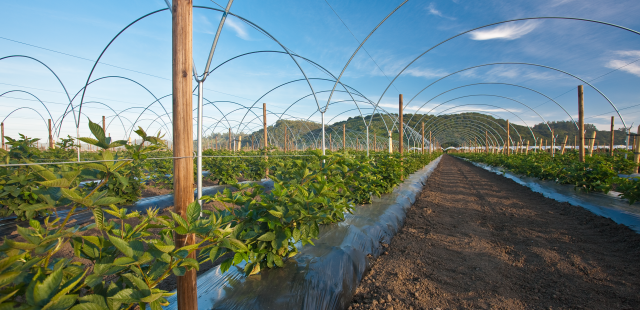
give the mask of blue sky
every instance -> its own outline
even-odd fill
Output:
[[[451,73],[474,66],[493,63],[529,63],[558,68],[592,83],[618,107],[627,125],[640,123],[640,58],[640,35],[609,26],[579,21],[555,20],[521,21],[476,30],[445,43],[415,61],[381,97],[391,80],[416,57],[447,38],[476,27],[509,19],[542,16],[564,16],[598,20],[640,30],[640,1],[545,0],[541,1],[409,1],[401,7],[372,35],[345,71],[341,81],[390,112],[397,112],[398,93],[402,93],[408,105],[404,111],[436,114],[469,111],[485,111],[522,125],[569,119],[562,109],[538,93],[511,84],[533,89],[554,99],[577,120],[577,79],[553,70],[529,65],[488,65],[449,76],[423,90],[426,86]],[[42,61],[59,76],[71,97],[83,87],[95,60],[112,38],[127,25],[143,15],[166,7],[164,0],[142,1],[25,1],[4,2],[0,15],[0,56],[25,55]],[[96,121],[107,115],[111,135],[118,138],[126,137],[133,122],[150,131],[168,131],[171,107],[171,17],[165,10],[144,19],[126,30],[107,50],[90,79],[104,78],[89,86],[84,100],[81,135],[88,135],[86,117]],[[265,29],[290,50],[322,66],[337,77],[359,44],[379,22],[399,5],[402,1],[272,1],[236,0],[230,10]],[[239,122],[244,118],[242,129],[249,132],[260,127],[259,120],[243,106],[256,105],[255,113],[261,114],[261,103],[266,101],[269,111],[278,114],[287,111],[283,118],[300,118],[321,121],[306,81],[294,82],[263,95],[278,85],[303,78],[291,57],[281,53],[266,52],[240,57],[217,68],[205,83],[205,98],[216,105],[205,105],[205,131],[226,132],[230,123],[237,132]],[[58,123],[69,101],[58,81],[44,66],[30,59],[14,57],[0,61],[0,93],[11,92],[0,97],[0,118],[5,119],[5,135],[16,136],[18,132],[45,139],[46,135],[45,119],[52,118]],[[283,51],[279,45],[239,19],[231,17],[227,21],[214,56],[212,67],[240,54],[256,51]],[[198,71],[202,73],[221,14],[212,10],[194,9],[194,58]],[[606,130],[614,113],[608,102],[593,89],[585,87],[585,114],[588,122]],[[333,123],[360,114],[344,92],[336,92],[325,118]],[[312,84],[322,107],[326,104],[333,82],[314,79]],[[304,61],[299,63],[310,78],[330,78],[327,74]],[[75,135],[73,116],[69,115],[62,124],[61,136]],[[194,5],[213,7],[226,6],[226,2],[195,0]],[[362,113],[370,113],[371,105],[361,103]],[[140,116],[144,108],[163,96],[159,101]],[[269,115],[269,124],[277,119],[275,115]],[[49,112],[31,94],[43,101]],[[623,126],[616,117],[616,128]],[[522,104],[535,109],[539,116]]]

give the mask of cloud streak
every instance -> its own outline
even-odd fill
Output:
[[[626,72],[640,77],[640,66],[638,63],[640,59],[640,50],[629,50],[625,51],[616,51],[615,54],[624,59],[612,59],[608,61],[605,65],[605,67]]]
[[[225,23],[226,24],[224,25],[229,27],[235,32],[238,37],[244,40],[250,40],[250,37],[244,25],[235,19],[230,16],[226,19]]]
[[[437,9],[436,8],[434,3],[432,2],[426,8],[429,14],[432,15],[448,19],[453,20],[455,20],[455,18],[446,16],[442,12]]]
[[[510,23],[504,24],[485,30],[477,30],[470,33],[471,39],[474,40],[491,40],[495,39],[510,40],[514,40],[519,38],[529,33],[535,29],[538,25],[538,23],[534,21],[527,21],[523,23]]]

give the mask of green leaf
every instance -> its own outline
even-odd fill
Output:
[[[113,265],[120,266],[125,266],[130,265],[136,262],[136,260],[132,258],[128,257],[119,257],[114,260]]]
[[[114,204],[118,204],[123,202],[127,200],[121,198],[115,197],[104,197],[97,200],[93,203],[93,205],[100,206],[104,206]]]
[[[101,207],[96,207],[92,209],[92,214],[93,212],[95,222],[98,229],[102,230],[104,227],[104,213]]]
[[[121,252],[128,257],[133,258],[134,254],[134,252],[131,246],[125,241],[117,237],[109,235],[109,239],[114,246]]]
[[[33,298],[36,305],[42,306],[46,305],[57,292],[60,284],[63,278],[63,270],[62,266],[58,266],[51,274],[46,277],[43,282],[37,281],[33,289]]]
[[[72,307],[70,310],[109,310],[109,309],[98,304],[88,302],[90,303],[82,303]]]
[[[54,208],[53,206],[43,203],[40,203],[31,205],[27,204],[23,204],[19,206],[19,209],[23,211],[39,211],[41,210]]]
[[[275,239],[275,233],[271,232],[267,232],[258,238],[259,241],[271,241]]]
[[[171,211],[172,218],[173,218],[175,222],[181,226],[185,227],[185,228],[189,227],[188,223],[186,222],[184,218],[183,218],[179,215],[178,214]]]
[[[165,253],[168,253],[174,250],[175,248],[175,246],[173,245],[166,245],[158,243],[155,243],[154,246],[159,250]]]
[[[89,126],[90,130],[96,139],[101,142],[104,142],[106,137],[103,129],[101,126],[95,123],[93,123],[90,119],[89,121]]]
[[[229,242],[238,250],[243,252],[248,251],[248,249],[244,243],[236,239],[232,238],[228,238]]]
[[[195,202],[190,203],[187,208],[187,219],[189,224],[191,224],[198,220],[200,216],[202,209],[200,205],[197,201],[193,201]]]
[[[282,218],[283,216],[282,212],[280,212],[276,211],[272,210],[267,211],[274,216],[278,218]]]
[[[281,257],[277,255],[274,255],[273,259],[275,264],[279,267],[283,267],[283,262]]]
[[[68,179],[60,178],[62,179],[48,180],[50,181],[37,182],[43,186],[48,187],[57,187],[66,188],[70,186],[71,184]]]
[[[74,294],[72,295],[65,295],[55,299],[51,300],[46,306],[41,309],[43,310],[64,310],[68,309],[74,305],[78,297],[78,295]]]

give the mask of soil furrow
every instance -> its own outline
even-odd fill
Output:
[[[428,180],[416,203],[408,212],[405,225],[386,247],[384,254],[375,260],[356,292],[350,309],[640,309],[640,265],[635,261],[640,254],[640,236],[627,227],[591,213],[587,210],[546,198],[508,179],[446,155]]]

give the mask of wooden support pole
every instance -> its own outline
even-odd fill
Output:
[[[506,120],[506,132],[507,136],[506,143],[506,155],[509,156],[510,150],[510,127],[509,120]]]
[[[388,146],[388,150],[390,154],[393,153],[393,149],[392,136],[392,131],[388,131],[388,137],[389,141]]]
[[[640,139],[634,139],[633,149],[634,155],[634,162],[636,165],[636,167],[634,169],[634,173],[638,173],[638,165],[640,162]],[[640,133],[640,126],[638,126],[638,132],[636,133]]]
[[[403,96],[401,93],[399,96],[399,121],[398,125],[399,137],[399,152],[402,156],[403,152],[403,146],[404,148],[403,141]]]
[[[488,133],[485,129],[485,153],[489,153],[489,144],[488,137]]]
[[[52,133],[52,123],[51,119],[48,119],[48,131],[49,147],[50,149],[54,148],[54,143]]]
[[[594,130],[591,135],[591,137],[589,143],[589,156],[591,157],[593,155],[595,143],[596,133],[596,131]]]
[[[610,148],[609,150],[610,156],[614,156],[614,120],[614,116],[612,116],[611,119],[611,124],[610,131],[611,129],[610,138]]]
[[[568,137],[569,136],[565,136],[564,142],[562,144],[561,150],[561,154],[562,156],[565,152],[565,148],[567,143]]]
[[[584,98],[583,85],[578,85],[578,98],[579,126],[578,130],[579,130],[579,158],[580,162],[584,162],[585,151],[584,146],[584,133],[585,135],[584,128]]]
[[[552,135],[551,140],[551,151],[550,151],[552,156],[556,155],[555,154],[555,136],[554,129],[552,129],[551,134]]]
[[[173,0],[172,13],[172,78],[173,110],[173,123],[174,189],[174,212],[186,219],[187,215],[187,206],[194,201],[194,192],[193,137],[193,131],[192,66],[193,62],[192,57],[192,0]],[[177,302],[179,310],[198,310],[197,298],[196,270],[192,269],[181,276],[177,278]],[[186,235],[175,234],[175,243],[178,248],[196,243],[194,234]],[[189,257],[196,259],[195,250]]]
[[[425,144],[426,146],[425,139],[426,141],[425,132],[425,124],[423,120],[422,125],[422,154],[426,153],[425,152]]]
[[[525,155],[528,155],[529,148],[530,144],[529,145],[529,140],[527,140],[525,152]]]
[[[332,146],[332,135],[333,134],[329,133],[329,150],[332,151],[333,151]]]
[[[429,153],[432,153],[430,152],[435,151],[435,147],[433,147],[432,132],[433,131],[429,131],[429,140],[430,144],[429,149]]]
[[[374,140],[374,144],[373,149],[374,147],[374,152],[377,152],[377,140],[375,132],[375,130],[373,136]]]
[[[263,144],[265,152],[265,161],[268,162],[268,157],[267,153],[268,143],[267,122],[267,116],[266,103],[263,103]],[[268,164],[267,167],[265,171],[265,175],[268,179],[269,171]]]
[[[5,150],[5,140],[4,135],[4,123],[0,123],[0,129],[1,133],[0,133],[1,145],[2,149]]]

